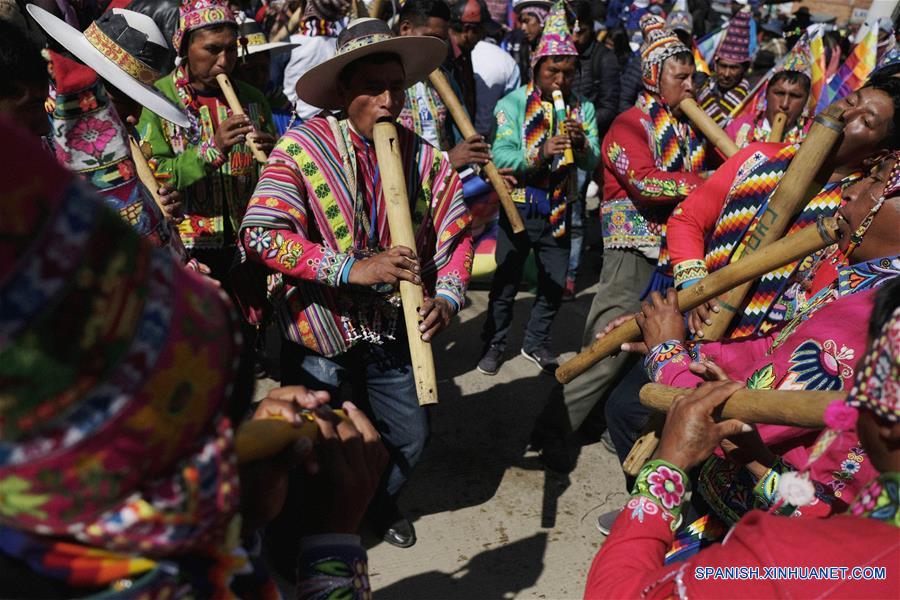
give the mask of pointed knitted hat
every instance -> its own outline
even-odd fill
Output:
[[[742,63],[751,61],[750,51],[751,35],[750,22],[752,18],[749,6],[745,6],[731,19],[723,39],[715,54],[715,58],[735,63]]]
[[[801,73],[812,79],[812,53],[807,36],[802,36],[791,49],[786,56],[778,71],[795,71]]]
[[[192,31],[205,27],[224,24],[232,24],[236,29],[238,26],[234,15],[228,4],[223,0],[182,0],[180,7],[179,25],[173,37],[173,47],[178,56],[184,56],[186,51],[182,46],[187,35]]]
[[[549,56],[578,56],[578,52],[572,39],[567,22],[564,3],[560,1],[553,6],[548,14],[538,46],[531,58],[531,66],[534,67],[540,59]]]
[[[660,90],[659,85],[663,63],[670,57],[683,52],[691,53],[690,51],[671,30],[665,28],[665,22],[661,17],[648,13],[643,16],[640,21],[644,41],[640,48],[642,75],[642,80],[645,88],[649,91],[658,94]]]

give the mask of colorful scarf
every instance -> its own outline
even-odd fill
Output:
[[[697,93],[697,102],[704,111],[719,125],[723,127],[730,121],[732,112],[748,95],[750,87],[747,80],[743,79],[733,88],[723,93],[719,91],[715,77],[709,77],[700,88]]]
[[[651,148],[656,165],[662,170],[668,172],[701,172],[705,166],[706,147],[704,138],[699,137],[690,125],[675,118],[665,102],[657,100],[654,95],[645,90],[638,95],[636,106],[649,118],[643,121],[649,138],[652,142]],[[664,222],[660,225],[647,221],[648,226],[657,227],[661,240],[658,260],[659,272],[666,272],[670,271],[665,235],[666,226]],[[653,179],[646,178],[639,184],[644,187],[663,184]]]
[[[566,233],[566,217],[570,176],[574,177],[575,170],[571,164],[550,170],[545,178],[533,187],[526,187],[526,201],[531,205],[530,210],[542,213],[547,209],[553,237],[562,238]],[[527,84],[526,95],[525,117],[523,121],[523,143],[527,164],[542,164],[541,151],[544,143],[558,130],[559,124],[554,122],[552,105],[543,101],[541,91],[532,82]],[[539,208],[539,198],[543,198],[545,191],[549,191],[548,209]],[[580,111],[578,107],[569,107],[569,116],[578,120]]]

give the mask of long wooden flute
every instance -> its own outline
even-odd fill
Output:
[[[477,133],[469,117],[444,74],[438,69],[429,74],[429,79],[432,84],[451,114],[464,139],[467,139]],[[499,197],[500,203],[509,221],[514,233],[524,232],[524,224],[504,181],[497,168],[492,161],[488,161],[483,167],[484,171]]]
[[[678,106],[687,117],[716,148],[719,149],[726,158],[730,157],[738,152],[739,148],[723,129],[699,106],[693,98],[686,98],[680,102]]]
[[[743,259],[782,238],[794,218],[827,183],[832,173],[826,162],[833,148],[841,137],[844,125],[841,118],[843,110],[836,106],[831,106],[815,117],[813,125],[771,196],[765,210],[758,220],[755,227],[740,252],[735,254],[731,261]],[[712,324],[702,328],[702,340],[713,341],[724,335],[732,320],[741,307],[753,283],[749,281],[734,288],[717,301],[721,310],[711,316]]]
[[[823,417],[825,410],[830,403],[845,398],[846,392],[838,391],[767,390],[738,389],[715,411],[718,420],[735,419],[750,424],[762,424],[783,425],[817,429],[824,427]],[[623,463],[623,469],[628,475],[636,476],[640,469],[650,458],[658,446],[663,420],[655,419],[653,425],[634,445]],[[668,412],[676,397],[690,392],[690,389],[650,383],[643,386],[640,391],[640,401],[642,405],[662,413]]]
[[[768,142],[782,142],[784,136],[787,117],[786,113],[778,112],[773,119],[773,123],[771,125],[771,130],[767,139]]]
[[[160,210],[164,219],[169,220],[168,216],[159,194],[159,185],[145,156],[134,134],[129,133],[129,143],[136,174],[141,183],[146,187]]]
[[[712,273],[694,285],[678,292],[678,309],[685,312],[745,282],[751,281],[768,272],[806,256],[838,240],[837,222],[833,217],[819,218],[816,226],[807,227],[755,253]],[[556,372],[556,378],[562,383],[567,383],[604,358],[619,351],[621,344],[641,339],[641,331],[633,317],[619,326],[578,354],[561,365]]]
[[[234,115],[244,115],[246,114],[241,104],[227,75],[223,74],[218,74],[216,79]],[[259,162],[265,164],[267,161],[267,156],[257,145],[253,140],[247,138],[247,142],[250,147],[255,159]]]
[[[397,131],[393,122],[383,121],[375,123],[373,135],[377,160],[380,170],[387,217],[393,246],[404,246],[415,251],[416,245],[402,162],[400,157]],[[423,288],[408,281],[400,281],[400,293],[414,377],[420,406],[438,403],[436,375],[431,344],[423,341],[418,328],[421,322],[419,311],[424,302]]]

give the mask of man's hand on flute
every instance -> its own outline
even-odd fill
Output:
[[[166,218],[177,224],[182,222],[185,218],[181,202],[181,195],[179,191],[168,185],[161,185],[158,190],[158,194],[160,199],[160,203]]]
[[[570,118],[565,120],[564,124],[565,130],[571,142],[572,148],[577,152],[582,152],[585,148],[587,140],[581,124],[573,119]]]
[[[244,115],[232,115],[221,122],[216,130],[214,138],[217,147],[222,153],[227,154],[231,151],[232,147],[245,142],[248,135],[255,131],[248,116]]]
[[[718,422],[713,419],[713,411],[742,385],[736,382],[709,382],[702,385],[676,398],[667,414],[664,429],[654,459],[664,460],[686,471],[701,463],[708,458],[724,438],[735,436],[743,432],[753,431],[750,426],[735,419]]]
[[[508,167],[498,169],[498,172],[503,180],[509,192],[513,191],[517,184],[517,180],[514,174],[514,169]]]
[[[396,288],[401,280],[407,281],[417,285],[421,284],[420,269],[414,252],[409,248],[402,246],[397,246],[388,250],[354,262],[348,276],[348,282],[353,285],[370,286],[381,284],[388,284]]]
[[[703,327],[712,325],[712,320],[713,314],[720,312],[719,302],[715,299],[711,299],[688,313],[688,326],[691,334],[699,338],[703,338],[704,334]]]
[[[472,164],[483,165],[493,158],[490,152],[490,145],[485,142],[484,137],[479,134],[475,134],[464,140],[449,150],[448,155],[451,165],[456,169],[460,169],[465,166]]]
[[[440,297],[435,298],[426,298],[424,304],[418,312],[422,320],[418,327],[423,341],[430,342],[432,338],[448,326],[455,312],[449,301]]]
[[[668,340],[685,341],[685,330],[684,319],[678,305],[677,293],[674,288],[668,288],[665,297],[655,291],[651,293],[647,301],[643,302],[641,306],[641,311],[635,318],[643,334],[643,340],[649,350]]]
[[[568,135],[555,135],[546,140],[542,147],[541,154],[545,161],[551,161],[556,155],[561,154],[566,150],[572,148],[572,142]]]

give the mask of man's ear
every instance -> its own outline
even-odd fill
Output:
[[[413,28],[411,23],[407,20],[403,20],[399,23],[398,30],[399,35],[404,36],[410,35],[410,32]]]

